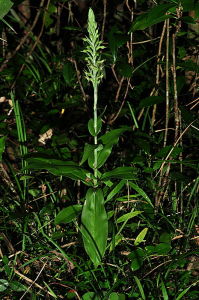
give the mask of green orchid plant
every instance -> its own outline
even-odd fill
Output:
[[[117,144],[120,136],[126,131],[132,129],[126,126],[112,130],[100,136],[99,135],[102,129],[102,122],[101,117],[98,117],[97,107],[98,101],[98,87],[103,78],[104,72],[104,62],[101,56],[101,52],[104,48],[100,39],[95,17],[92,9],[90,7],[88,15],[88,36],[84,38],[85,46],[84,50],[87,67],[85,74],[87,80],[92,83],[93,91],[93,118],[88,121],[88,130],[94,141],[93,144],[85,144],[82,158],[79,165],[72,161],[64,161],[57,159],[42,156],[37,154],[26,159],[28,163],[28,169],[44,169],[57,176],[65,176],[73,180],[79,180],[89,187],[84,198],[85,200],[83,205],[79,204],[72,205],[65,208],[58,213],[55,219],[55,224],[68,223],[74,221],[81,213],[81,225],[79,229],[81,232],[85,250],[95,267],[101,264],[103,258],[106,250],[112,251],[115,246],[115,241],[120,241],[121,233],[128,219],[133,217],[141,213],[140,211],[132,211],[123,216],[117,223],[122,224],[117,233],[113,241],[107,246],[108,234],[108,217],[105,208],[105,204],[116,196],[123,188],[128,180],[130,186],[144,197],[147,202],[152,205],[147,195],[135,184],[131,180],[136,180],[136,170],[130,166],[116,167],[115,169],[102,173],[99,169],[104,165],[111,153],[113,146]],[[87,162],[91,172],[81,166]],[[113,180],[120,180],[119,183],[111,181]]]

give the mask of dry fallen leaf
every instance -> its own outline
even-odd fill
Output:
[[[53,134],[53,130],[51,129],[48,130],[44,133],[40,135],[39,136],[38,142],[43,143],[41,144],[45,145],[47,140],[51,139]]]

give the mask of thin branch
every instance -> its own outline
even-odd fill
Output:
[[[130,40],[131,41],[127,42],[127,46],[129,50],[128,55],[128,63],[132,65],[133,67],[133,34],[131,31],[130,36]],[[129,2],[130,1],[126,0],[126,5],[131,15],[131,16],[130,20],[132,24],[134,17],[133,5],[132,7],[130,7]]]
[[[76,60],[72,58],[67,59],[72,62],[74,65],[76,72],[77,78],[80,88],[80,89],[82,93],[84,102],[86,102],[86,101],[88,97],[85,92],[82,84],[80,76],[80,72],[78,68]]]
[[[166,22],[167,31],[166,46],[166,109],[165,124],[165,128],[164,143],[164,147],[166,146],[167,142],[168,131],[169,115],[169,40],[170,36],[169,27],[169,19],[167,19]]]
[[[172,153],[174,149],[182,137],[186,132],[192,125],[196,120],[195,120],[191,122],[184,130],[180,135],[169,152],[164,160],[164,161],[161,166],[158,172],[157,173],[154,178],[156,178],[161,171],[163,170],[164,166],[167,162],[167,161]]]
[[[125,79],[124,76],[120,79],[118,88],[116,94],[115,98],[115,102],[119,102],[118,101],[120,94],[120,93],[124,79]]]
[[[176,33],[172,34],[172,42],[173,50],[172,48],[173,64],[173,77],[174,95],[174,108],[175,126],[175,134],[174,141],[175,143],[179,134],[179,116],[178,99],[177,89],[176,72],[176,53],[175,49],[176,45],[175,46]]]
[[[103,20],[102,27],[101,36],[101,40],[105,39],[104,38],[105,26],[106,22],[107,10],[107,0],[103,0]]]
[[[128,92],[130,85],[131,87],[130,83],[130,79],[128,79],[127,86],[126,88],[124,97],[119,109],[116,114],[112,115],[112,117],[109,121],[108,124],[112,125],[118,117],[123,107],[126,100],[126,99]]]
[[[43,33],[45,24],[46,12],[48,9],[50,2],[50,0],[48,0],[46,7],[46,10],[45,10],[42,24],[40,32],[36,39],[36,40],[31,49],[27,54],[27,57],[30,57],[40,40],[41,37]],[[25,62],[21,67],[16,77],[14,82],[11,87],[11,89],[13,89],[16,83],[18,77],[19,77],[23,70],[25,66]]]
[[[42,267],[35,279],[24,293],[20,298],[19,300],[22,300],[27,293],[28,293],[31,288],[35,283],[38,279],[43,271],[47,263],[48,262],[45,262]]]
[[[33,30],[37,23],[40,15],[41,14],[41,10],[43,7],[45,0],[42,0],[39,7],[38,11],[32,25],[25,35],[21,40],[17,47],[15,49],[12,54],[10,53],[7,54],[6,58],[2,64],[0,68],[0,72],[1,72],[6,68],[9,61],[13,58],[23,45],[26,41],[29,36]]]
[[[162,50],[162,46],[165,33],[166,29],[166,20],[165,20],[162,31],[159,43],[158,50],[157,60],[156,73],[156,87],[157,85],[155,92],[156,97],[158,95],[158,91],[157,88],[160,82],[160,58]],[[152,128],[155,122],[156,116],[157,104],[155,104],[153,108],[152,117],[152,122],[151,120],[152,126]]]

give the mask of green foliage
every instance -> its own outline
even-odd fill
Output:
[[[73,205],[65,208],[58,213],[55,219],[55,224],[68,223],[70,223],[72,221],[81,213],[82,209],[82,205],[80,205],[76,204],[78,205]]]
[[[108,234],[108,223],[107,216],[106,212],[104,208],[104,198],[103,193],[101,189],[89,189],[87,192],[81,218],[82,224],[81,233],[82,233],[85,249],[96,268],[100,263],[102,258],[105,252]]]
[[[172,18],[172,15],[166,14],[167,12],[171,12],[175,11],[176,5],[177,4],[172,3],[168,3],[166,4],[161,4],[156,6],[148,11],[148,12],[141,15],[140,15],[132,25],[130,29],[130,33],[132,31],[139,30],[143,30],[151,26],[159,23],[169,18]]]
[[[72,161],[64,161],[48,157],[38,156],[36,157],[31,157],[26,159],[28,166],[27,168],[30,169],[40,170],[45,169],[47,170],[54,175],[63,176],[65,176],[75,180],[81,180],[85,183],[89,185],[93,184],[92,183],[86,182],[87,176],[90,177],[90,172],[82,168],[77,165]]]
[[[9,0],[0,0],[0,19],[1,21],[4,17],[9,11],[13,5],[13,2]]]
[[[148,230],[148,228],[144,228],[138,235],[135,240],[134,243],[135,246],[137,246],[141,243],[143,242]]]
[[[132,218],[140,214],[141,213],[143,212],[141,211],[133,211],[135,212],[131,212],[123,215],[117,219],[117,223],[121,223],[122,222],[127,221]]]
[[[64,64],[63,69],[63,75],[65,82],[67,86],[71,86],[72,87],[74,83],[75,71],[73,67],[72,63],[68,62]]]
[[[97,127],[95,132],[94,124],[94,120],[92,119],[90,119],[88,123],[88,127],[89,133],[93,136],[97,136],[100,131],[101,131],[102,123],[101,119],[102,118],[98,117],[97,122]]]
[[[0,161],[2,161],[2,156],[5,150],[5,144],[6,138],[5,137],[1,137],[0,140]]]

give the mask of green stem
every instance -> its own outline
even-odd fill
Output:
[[[95,84],[93,84],[94,92],[94,130],[96,134],[97,132],[97,108],[98,92],[98,86],[95,82]],[[97,142],[98,144],[97,133],[94,137],[94,144],[96,147],[94,151],[94,178],[95,176],[94,183],[94,187],[97,187],[97,182],[98,184],[97,177],[98,172],[97,165]]]

